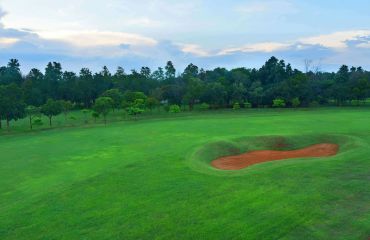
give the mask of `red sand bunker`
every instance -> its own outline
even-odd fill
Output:
[[[307,148],[297,150],[285,151],[262,150],[258,151],[253,151],[245,153],[240,155],[232,156],[222,157],[216,160],[212,161],[211,165],[217,169],[226,170],[239,170],[255,164],[271,161],[288,159],[295,158],[302,158],[325,157],[332,156],[337,154],[339,147],[337,144],[324,143],[307,147]]]

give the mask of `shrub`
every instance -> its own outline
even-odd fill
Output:
[[[233,104],[233,110],[239,110],[240,108],[240,104],[237,102]]]
[[[315,101],[312,101],[309,105],[309,107],[319,107],[320,103],[319,105],[319,102]]]
[[[360,100],[351,100],[351,106],[360,106]]]
[[[245,102],[244,103],[244,108],[251,108],[252,106],[253,105],[249,102],[247,101]]]
[[[206,103],[202,103],[200,106],[201,111],[202,110],[206,110],[210,109],[210,105]]]
[[[33,125],[38,126],[42,126],[43,124],[42,119],[40,118],[35,118],[33,121]]]
[[[273,104],[272,106],[276,108],[282,108],[286,106],[286,104],[284,100],[280,98],[275,99],[273,100]]]
[[[88,115],[91,111],[88,109],[82,109],[81,112],[82,112],[84,116],[84,121],[86,125],[88,122]]]
[[[95,124],[96,122],[96,121],[100,116],[100,114],[98,112],[94,111],[92,112],[92,116],[94,119]]]
[[[171,105],[169,108],[169,112],[172,113],[177,113],[181,112],[181,110],[179,106],[177,105]]]
[[[170,108],[171,107],[167,104],[165,105],[164,106],[164,110],[167,112],[169,112]]]
[[[301,103],[299,99],[300,98],[294,98],[294,100],[293,98],[291,102],[293,107],[295,108],[299,107]]]

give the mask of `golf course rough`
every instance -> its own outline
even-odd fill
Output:
[[[219,169],[226,170],[239,170],[255,164],[272,161],[288,159],[295,158],[302,158],[325,157],[332,156],[337,154],[339,147],[337,144],[323,143],[310,146],[302,149],[283,151],[265,150],[253,151],[238,155],[234,156],[230,156],[222,157],[216,160],[212,161],[212,166]]]
[[[285,110],[252,110],[236,112],[220,112],[194,113],[185,117],[180,114],[166,119],[132,121],[110,123],[106,126],[82,127],[0,136],[0,240],[59,239],[63,240],[86,239],[165,239],[241,239],[246,240],[263,239],[366,240],[370,235],[370,124],[370,108],[335,108],[331,109]],[[256,164],[237,171],[223,171],[210,166],[212,161],[223,156],[230,156],[258,150],[271,150],[284,151],[300,149],[320,143],[331,143],[341,146],[336,156],[321,158],[291,159]]]

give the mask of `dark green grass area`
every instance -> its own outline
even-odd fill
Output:
[[[0,136],[0,239],[221,239],[368,239],[370,235],[370,110],[365,108],[338,108],[334,109],[272,111],[268,110],[234,112],[187,114],[171,117],[119,122],[87,128],[81,127]],[[293,149],[325,141],[329,141],[340,144],[340,152],[334,158],[294,159],[264,163],[239,171],[222,171],[211,168],[208,163],[216,156],[270,147],[278,149]]]

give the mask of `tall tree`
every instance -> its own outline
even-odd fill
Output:
[[[165,67],[165,76],[167,80],[170,79],[174,79],[176,76],[176,70],[172,62],[170,61],[168,61]]]
[[[58,94],[58,89],[60,82],[62,79],[62,73],[63,75],[61,63],[55,62],[49,62],[45,70],[45,74],[44,79],[45,83],[45,89],[48,95],[47,97],[49,98],[53,98],[55,99],[59,97]]]
[[[190,112],[191,111],[192,111],[194,107],[194,105],[198,102],[202,95],[203,88],[203,84],[201,80],[198,78],[191,78],[187,80],[186,85],[186,92],[183,98],[184,102],[188,104]]]
[[[46,101],[47,97],[47,93],[43,86],[44,80],[44,76],[39,69],[32,69],[28,74],[25,79],[24,84],[23,82],[22,86],[24,93],[25,101],[27,105],[37,106],[41,106]]]
[[[18,60],[16,59],[10,59],[6,67],[1,67],[0,70],[0,84],[4,84],[5,85],[14,83],[15,84],[19,85],[21,84],[23,80],[22,75],[20,69],[20,65]]]
[[[15,121],[24,117],[25,115],[25,104],[23,100],[23,94],[21,88],[16,85],[15,83],[7,85],[1,86],[0,84],[0,118],[2,118],[6,120],[7,126],[8,131],[9,129],[9,125],[10,121],[14,120]]]

